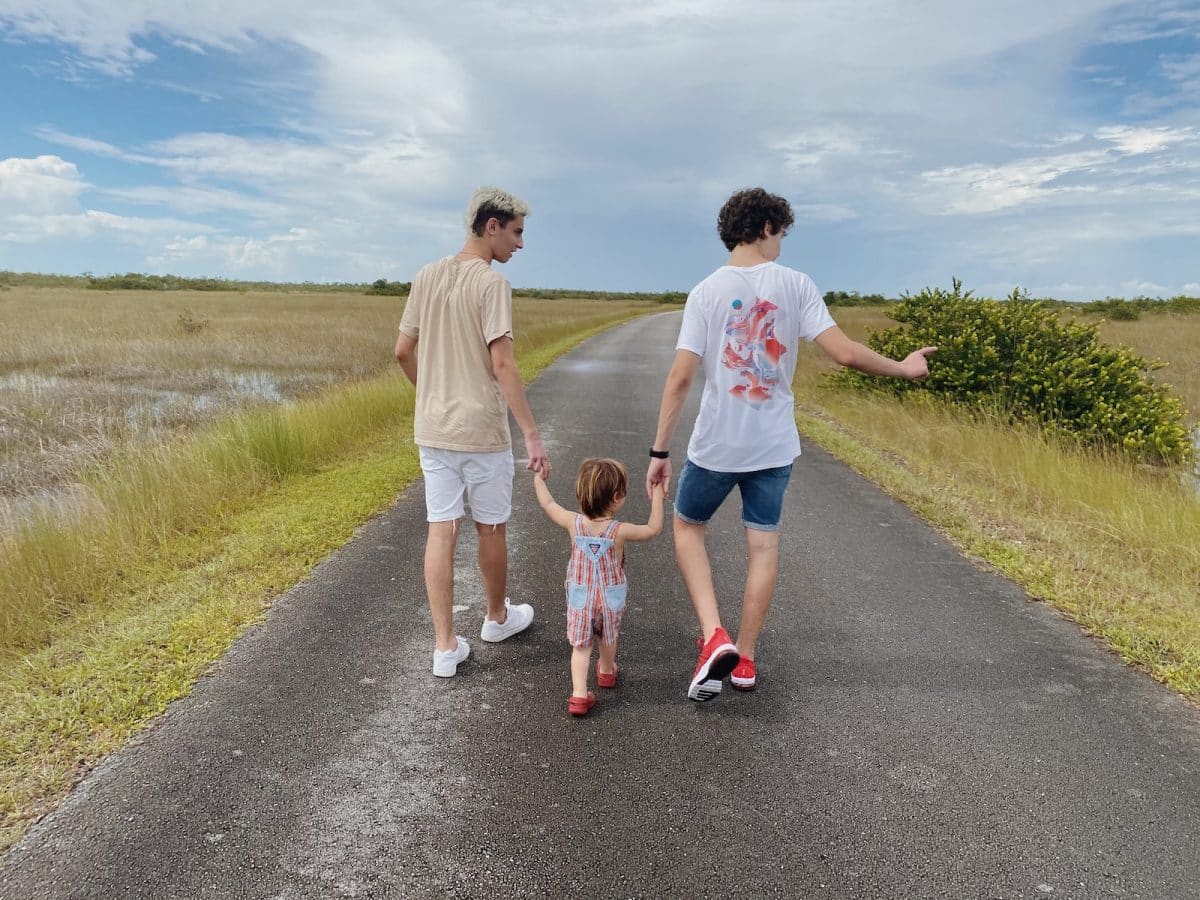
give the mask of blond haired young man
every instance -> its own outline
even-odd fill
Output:
[[[428,529],[423,571],[435,633],[433,675],[450,678],[470,653],[469,642],[454,633],[454,555],[459,521],[469,503],[478,535],[478,560],[488,610],[481,629],[481,640],[499,642],[530,627],[534,613],[530,604],[513,605],[506,596],[507,564],[506,523],[510,517],[514,464],[508,420],[509,408],[523,432],[529,469],[549,475],[550,463],[513,356],[511,286],[490,267],[492,262],[506,263],[522,245],[528,207],[522,200],[495,187],[477,189],[466,211],[467,240],[460,252],[424,266],[415,277],[399,328],[394,355],[416,390],[414,433],[424,476]]]

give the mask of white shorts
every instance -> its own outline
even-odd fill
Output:
[[[512,488],[515,469],[514,457],[511,450],[488,452],[457,451],[419,446],[419,456],[424,478],[428,522],[442,522],[456,520],[464,516],[464,492],[475,522],[486,525],[505,524],[511,516]]]

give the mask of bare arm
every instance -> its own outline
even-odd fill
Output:
[[[677,350],[672,366],[668,374],[660,406],[659,420],[653,450],[668,450],[701,357],[691,351]],[[668,490],[672,471],[669,459],[651,459],[646,478],[647,495],[653,501],[655,485],[661,485],[664,491]]]
[[[513,343],[510,337],[505,336],[495,340],[489,346],[494,375],[523,434],[528,455],[527,469],[538,472],[544,477],[549,477],[550,467],[547,453],[526,397],[525,387],[518,370],[513,352]]]
[[[928,365],[926,357],[935,352],[937,347],[924,347],[911,353],[901,362],[882,356],[865,345],[850,338],[836,325],[827,329],[817,336],[815,341],[828,356],[839,364],[870,374],[902,378],[910,380],[920,380],[928,376]]]
[[[400,331],[395,346],[394,354],[404,373],[415,387],[417,381],[417,364],[416,347],[417,341]]]
[[[541,473],[535,470],[533,477],[535,488],[540,506],[554,523],[570,532],[575,516],[555,501]]]
[[[629,541],[647,541],[652,539],[662,532],[664,520],[664,507],[665,489],[663,483],[659,482],[654,485],[651,502],[651,512],[647,525],[636,525],[629,523],[622,523],[619,527],[619,534],[622,540]]]

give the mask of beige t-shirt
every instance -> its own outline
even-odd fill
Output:
[[[459,451],[492,452],[512,449],[507,404],[494,375],[488,344],[512,333],[511,286],[482,259],[461,260],[450,256],[421,268],[414,280],[399,329],[417,343],[417,380],[414,431],[416,445]]]

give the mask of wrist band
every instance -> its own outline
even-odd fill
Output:
[[[652,447],[649,452],[649,457],[657,459],[665,459],[669,458],[669,450],[664,450],[660,451],[656,450]]]

